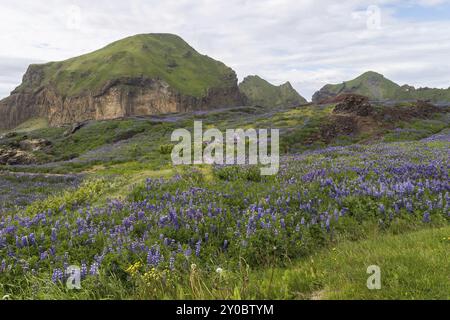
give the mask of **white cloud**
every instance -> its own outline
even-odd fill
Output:
[[[241,79],[250,74],[258,74],[277,84],[289,81],[307,98],[326,83],[347,80],[369,69],[381,72],[395,81],[416,85],[446,87],[450,85],[446,70],[450,70],[448,55],[450,43],[450,21],[425,21],[414,23],[394,17],[395,3],[404,5],[403,1],[350,0],[337,2],[329,0],[314,1],[282,0],[177,0],[155,1],[133,0],[128,2],[115,0],[77,1],[51,0],[47,1],[25,0],[20,1],[2,0],[0,7],[0,42],[0,57],[7,57],[0,65],[0,96],[6,96],[20,81],[29,61],[42,61],[61,60],[97,49],[115,40],[138,33],[169,32],[178,34],[199,51],[224,62],[235,69]],[[409,5],[434,6],[442,4],[445,0],[412,0]],[[374,4],[381,9],[379,20],[367,20],[375,18],[367,8]],[[379,28],[370,28],[374,21],[379,21]]]

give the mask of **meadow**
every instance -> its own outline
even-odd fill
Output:
[[[449,299],[450,250],[449,169],[448,163],[450,134],[444,132],[423,140],[362,145],[333,146],[284,155],[280,173],[272,177],[261,177],[256,166],[221,166],[173,167],[164,164],[169,156],[153,152],[154,160],[138,162],[120,161],[96,168],[97,163],[83,166],[96,172],[73,183],[69,188],[30,201],[16,210],[3,209],[0,220],[0,296],[6,299],[345,299]],[[383,288],[372,292],[366,288],[367,269],[371,264],[380,266],[383,276]],[[66,268],[71,265],[81,266],[81,290],[68,290],[65,286]],[[159,141],[147,147],[159,149]],[[127,147],[134,144],[128,140]]]

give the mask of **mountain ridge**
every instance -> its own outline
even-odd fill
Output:
[[[274,85],[257,75],[252,75],[246,77],[239,85],[240,91],[244,94],[247,99],[247,102],[254,105],[260,105],[266,107],[279,107],[288,106],[286,107],[297,106],[305,103],[308,101],[298,93],[293,87],[289,81],[281,85],[277,86]]]
[[[435,103],[450,102],[450,89],[424,88],[418,88],[408,85],[400,85],[387,78],[382,74],[372,71],[367,71],[354,79],[343,82],[339,84],[327,84],[314,94],[312,99],[314,103],[319,103],[333,98],[339,95],[348,93],[366,96],[371,100],[386,101],[384,100],[399,101],[428,100]]]

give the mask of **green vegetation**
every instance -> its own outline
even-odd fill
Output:
[[[170,34],[140,34],[115,42],[97,51],[61,62],[54,62],[42,65],[34,65],[30,66],[29,72],[34,72],[42,76],[39,81],[25,81],[18,90],[29,89],[34,90],[46,85],[54,85],[62,96],[75,96],[87,92],[95,92],[102,89],[109,81],[126,77],[145,77],[153,79],[163,79],[173,88],[183,94],[196,97],[203,96],[209,88],[215,87],[219,88],[232,86],[236,85],[236,76],[233,70],[221,63],[197,52],[178,36]]]
[[[258,76],[247,76],[239,86],[242,93],[244,93],[248,100],[248,103],[252,105],[258,105],[266,107],[285,107],[298,106],[307,102],[291,85],[289,82],[286,83],[280,86],[275,86]]]
[[[13,130],[16,132],[20,132],[18,133],[25,132],[29,132],[37,130],[44,129],[48,128],[48,121],[44,118],[33,118],[23,123]]]
[[[14,299],[366,299],[448,299],[449,250],[448,181],[448,113],[438,113],[428,119],[397,120],[393,117],[385,119],[382,126],[350,136],[336,136],[328,146],[319,138],[324,123],[330,120],[334,105],[316,106],[309,105],[292,108],[249,107],[215,110],[210,112],[178,114],[87,123],[73,134],[64,134],[67,128],[52,128],[28,123],[0,141],[0,145],[18,145],[24,139],[45,138],[52,143],[48,150],[34,152],[40,164],[0,167],[0,196],[0,297]],[[169,138],[173,130],[181,128],[193,130],[193,120],[203,120],[204,128],[277,128],[281,130],[282,163],[278,176],[261,177],[258,166],[172,166],[170,155],[173,145]],[[83,266],[82,290],[69,291],[63,284],[65,263]],[[367,269],[371,265],[381,266],[382,290],[367,290]],[[365,145],[359,144],[370,140],[380,143]],[[12,257],[3,252],[14,252]]]
[[[411,100],[430,100],[434,102],[450,102],[450,89],[437,89],[425,88],[415,89],[409,86],[401,86],[386,78],[382,75],[372,71],[369,71],[354,79],[340,84],[329,84],[323,87],[320,91],[316,93],[313,99],[315,101],[324,99],[344,93],[353,93],[366,96],[373,100],[390,100],[394,101]]]
[[[48,150],[32,152],[41,165],[23,166],[0,166],[0,170],[55,173],[80,172],[100,169],[108,171],[112,166],[130,163],[139,163],[147,169],[162,169],[170,165],[170,157],[172,145],[170,140],[172,132],[179,128],[193,129],[193,120],[202,120],[205,128],[216,128],[223,130],[230,128],[279,128],[281,133],[280,142],[282,154],[290,154],[324,147],[328,143],[319,138],[323,125],[329,122],[334,105],[320,106],[311,105],[292,108],[282,108],[274,110],[270,107],[247,107],[218,110],[194,116],[190,114],[175,114],[144,118],[132,118],[117,120],[90,122],[72,135],[63,135],[67,128],[43,128],[35,130],[33,126],[26,130],[21,125],[20,130],[13,130],[18,134],[0,140],[0,146],[18,146],[23,139],[45,139],[51,142],[51,146]],[[378,141],[390,142],[419,140],[435,134],[449,127],[450,121],[448,113],[438,113],[429,119],[413,119],[409,121],[401,121],[387,118],[383,120],[383,125],[374,125],[371,131],[362,131],[352,135],[337,135],[329,144],[334,145],[346,145]],[[376,109],[381,110],[383,106]]]
[[[236,271],[224,270],[219,274],[214,270],[192,269],[187,276],[180,274],[170,274],[168,281],[169,285],[162,285],[160,279],[168,275],[155,270],[145,276],[135,275],[133,280],[136,284],[136,288],[132,289],[117,278],[101,273],[97,279],[89,279],[84,282],[81,290],[75,292],[49,282],[46,278],[31,276],[24,281],[35,284],[40,290],[36,291],[25,285],[18,295],[9,295],[8,299],[156,299],[276,299],[312,299],[316,300],[335,299],[402,299],[406,300],[431,299],[450,299],[450,283],[447,278],[450,273],[450,227],[431,229],[396,235],[372,235],[370,239],[359,242],[346,242],[323,250],[308,258],[293,262],[282,268],[270,268],[259,270],[241,269]],[[366,283],[369,276],[366,271],[370,263],[380,266],[382,290],[368,290]],[[4,296],[7,292],[0,284],[0,295]]]

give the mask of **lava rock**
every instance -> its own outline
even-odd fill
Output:
[[[374,110],[367,97],[359,95],[350,95],[346,95],[341,102],[337,104],[332,113],[339,114],[351,114],[359,116],[370,116]]]

